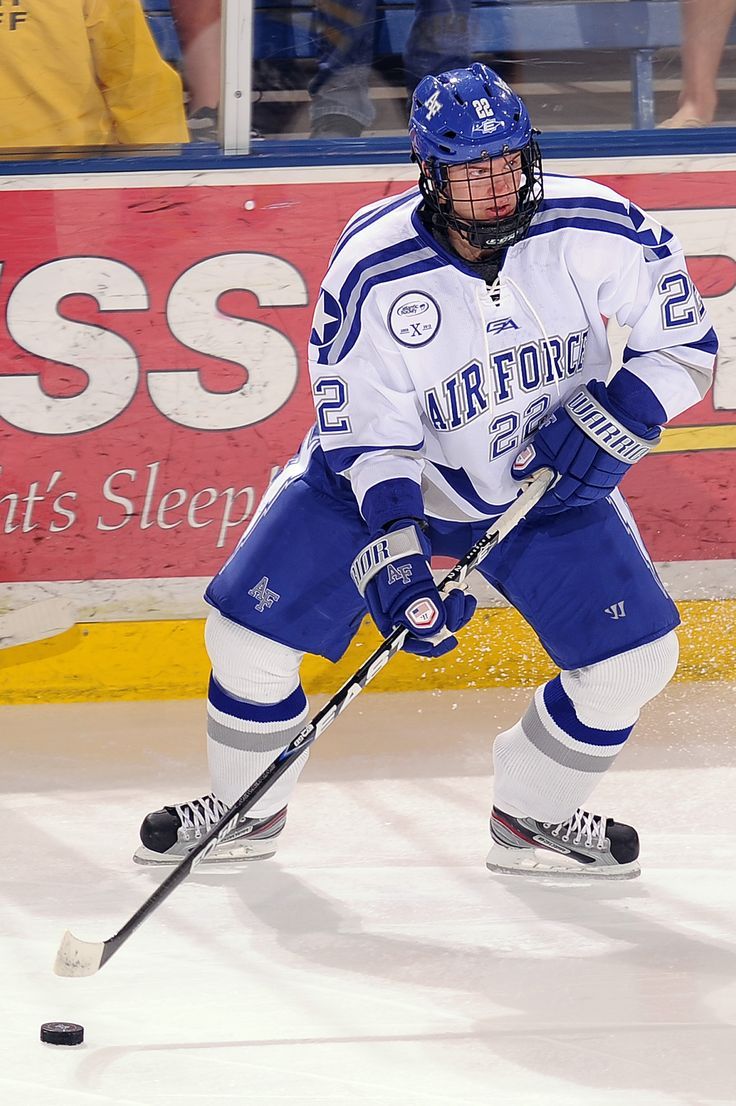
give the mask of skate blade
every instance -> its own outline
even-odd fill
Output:
[[[277,849],[273,848],[270,852],[255,851],[230,855],[209,856],[197,865],[197,872],[215,869],[222,870],[230,869],[237,870],[254,862],[271,858],[275,855]],[[174,867],[184,859],[184,855],[169,855],[156,853],[142,846],[133,854],[132,861],[138,865],[149,867]]]
[[[630,880],[640,877],[641,871],[638,861],[624,865],[598,866],[593,865],[559,866],[551,865],[533,856],[526,858],[519,858],[518,862],[514,863],[497,859],[497,849],[493,847],[486,860],[486,868],[496,874],[520,876],[535,879],[544,879],[551,878],[578,881],[585,879],[600,881]]]

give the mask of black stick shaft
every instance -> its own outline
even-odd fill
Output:
[[[254,806],[289,767],[325,730],[401,648],[408,631],[403,628],[396,628],[320,710],[305,727],[187,855],[113,937],[105,941],[100,963],[100,968],[145,920],[235,826],[240,816]],[[460,584],[490,551],[500,541],[525,517],[550,484],[554,476],[550,469],[542,469],[523,493],[450,571],[438,586],[443,593],[456,584]]]

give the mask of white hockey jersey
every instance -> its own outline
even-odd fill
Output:
[[[612,316],[631,330],[624,356],[625,369],[647,385],[669,419],[700,400],[710,386],[717,342],[702,302],[688,275],[681,246],[672,234],[627,200],[606,187],[583,179],[544,175],[545,198],[524,240],[509,249],[493,288],[431,236],[416,213],[421,200],[418,188],[360,210],[350,221],[335,247],[316,308],[308,352],[320,443],[331,468],[349,479],[359,505],[371,486],[403,477],[421,485],[427,515],[450,520],[480,520],[498,515],[519,493],[509,469],[521,446],[548,413],[589,379],[607,380],[612,370],[605,323]]]

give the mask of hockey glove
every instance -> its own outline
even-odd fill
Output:
[[[352,579],[365,601],[378,630],[385,638],[396,625],[406,627],[410,632],[403,645],[404,650],[421,656],[438,657],[452,650],[458,644],[454,633],[469,622],[476,607],[476,600],[459,589],[454,589],[445,597],[441,596],[434,582],[429,563],[431,552],[429,544],[415,519],[404,519],[392,523],[388,531],[374,538],[354,560],[351,570]]]
[[[659,441],[660,429],[635,420],[609,398],[605,384],[594,380],[578,389],[563,406],[548,416],[516,458],[512,467],[512,476],[519,481],[527,480],[539,467],[550,466],[558,477],[534,510],[541,513],[556,513],[569,508],[584,506],[609,495],[616,487],[631,465],[646,455]]]

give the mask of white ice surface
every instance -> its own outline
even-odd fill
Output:
[[[129,863],[144,812],[206,791],[201,702],[0,708],[5,763],[3,793],[0,1103],[4,1106],[195,1106],[280,1106],[371,1103],[389,1106],[734,1106],[736,1095],[736,694],[732,686],[675,685],[647,710],[635,738],[597,790],[595,807],[637,824],[643,842],[641,879],[614,885],[544,883],[491,875],[486,869],[490,737],[521,714],[529,693],[516,691],[364,696],[320,740],[293,801],[278,856],[239,873],[195,874],[143,925],[95,977],[80,980],[56,978],[50,969],[64,928],[93,941],[111,936],[153,889],[160,875]],[[39,1024],[52,1019],[82,1022],[87,1042],[70,1050],[39,1044]]]

